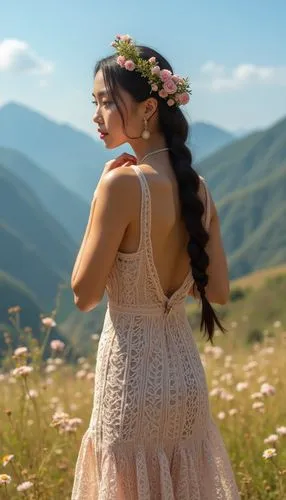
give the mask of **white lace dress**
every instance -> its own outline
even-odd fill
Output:
[[[107,282],[108,303],[103,328],[99,342],[95,374],[94,403],[90,423],[83,437],[75,469],[71,500],[237,500],[239,495],[229,460],[219,432],[210,415],[207,388],[204,371],[186,314],[184,304],[192,283],[192,274],[190,269],[180,288],[169,298],[164,294],[153,259],[151,240],[151,198],[147,180],[139,166],[134,165],[142,190],[141,215],[141,235],[139,249],[133,254],[118,253]],[[205,226],[209,225],[209,198],[207,193]]]

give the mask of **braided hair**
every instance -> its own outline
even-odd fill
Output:
[[[204,205],[198,194],[201,182],[198,173],[192,168],[192,154],[186,143],[189,131],[189,125],[180,108],[175,106],[169,107],[164,99],[160,98],[157,92],[150,92],[148,81],[135,71],[128,71],[118,65],[116,61],[116,54],[100,60],[95,67],[94,76],[101,70],[107,87],[119,111],[124,124],[124,119],[121,107],[124,102],[119,103],[120,96],[117,90],[119,86],[130,94],[136,102],[141,102],[152,96],[158,100],[158,111],[159,127],[165,138],[169,152],[170,160],[178,185],[181,208],[181,214],[189,235],[187,249],[190,259],[190,264],[194,281],[193,292],[195,296],[195,286],[200,295],[202,310],[200,328],[212,343],[214,333],[215,324],[223,331],[225,331],[207,298],[205,289],[208,283],[208,276],[206,272],[209,262],[209,258],[205,248],[209,238],[208,233],[204,227],[202,220],[204,213]],[[143,59],[155,57],[161,68],[168,69],[173,73],[172,68],[165,58],[156,51],[148,47],[142,46],[137,46]]]

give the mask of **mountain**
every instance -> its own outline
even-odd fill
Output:
[[[190,128],[190,135],[188,143],[192,151],[193,157],[195,163],[212,154],[216,151],[235,140],[235,136],[231,133],[216,126],[209,124],[201,122],[195,122]]]
[[[0,107],[0,146],[20,151],[39,166],[54,176],[66,187],[79,195],[85,200],[90,200],[98,181],[105,162],[112,157],[112,153],[107,153],[101,144],[85,133],[65,124],[59,124],[45,117],[39,113],[21,104],[12,103]]]
[[[286,118],[264,131],[256,132],[227,146],[202,162],[198,166],[198,171],[206,178],[213,197],[216,201],[220,217],[224,244],[229,260],[231,277],[234,278],[260,268],[272,266],[286,261],[286,235],[285,231],[286,199]]]
[[[4,167],[0,165],[0,228],[1,234],[0,257],[1,270],[25,284],[34,294],[38,299],[40,304],[48,308],[53,306],[59,282],[65,282],[69,279],[75,255],[75,244],[63,228],[44,208],[40,201],[27,185]]]
[[[39,167],[34,162],[18,151],[7,148],[0,147],[0,164],[4,165],[7,169],[27,184],[38,197],[46,210],[62,225],[76,243],[81,240],[88,219],[89,209],[88,203],[83,200],[80,196],[68,189],[62,184],[55,177]]]
[[[30,163],[39,167],[56,179],[65,187],[86,201],[90,201],[106,161],[121,153],[123,149],[129,150],[128,146],[111,151],[105,150],[101,143],[95,140],[91,136],[68,125],[57,123],[45,117],[42,114],[22,105],[13,102],[0,107],[0,147],[17,150],[26,156]],[[191,146],[195,161],[204,158],[233,140],[234,136],[230,133],[213,125],[197,122],[190,129],[190,137],[189,142]],[[50,178],[45,192],[52,190]],[[15,171],[19,175],[19,167],[14,165]],[[32,173],[32,167],[26,165],[26,169]],[[36,186],[38,189],[38,181],[35,181]]]

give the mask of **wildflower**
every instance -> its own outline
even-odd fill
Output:
[[[269,448],[265,450],[264,449],[263,455],[262,455],[265,460],[266,458],[266,460],[273,457],[277,455],[276,449],[274,448]]]
[[[273,323],[273,327],[277,328],[281,327],[282,324],[281,321],[278,320]]]
[[[64,342],[61,342],[63,341],[56,339],[58,340],[53,340],[50,342],[50,346],[52,350],[59,351],[63,351],[63,350],[65,346]]]
[[[269,435],[265,440],[264,438],[264,443],[269,444],[269,443],[273,443],[278,441],[278,435],[276,434],[271,434],[273,435]]]
[[[250,395],[251,399],[258,399],[263,397],[263,394],[260,392],[256,392]]]
[[[6,474],[0,474],[0,485],[7,484],[9,484],[11,481],[11,476],[10,476]]]
[[[268,396],[270,395],[274,395],[276,391],[274,386],[271,385],[267,383],[263,383],[260,388],[260,392],[264,395]]]
[[[30,374],[33,370],[33,368],[32,366],[28,366],[24,365],[14,369],[11,373],[17,377],[20,376],[25,377]]]
[[[96,341],[100,339],[100,335],[97,333],[91,335],[92,340],[96,340]],[[155,89],[158,90],[158,89],[159,88]],[[154,88],[153,90],[155,90]]]
[[[286,435],[286,426],[279,426],[281,427],[277,427],[276,430],[277,434],[283,436],[281,435]]]
[[[27,347],[19,347],[17,348],[16,348],[14,352],[14,356],[17,357],[25,356],[28,352],[28,351]]]
[[[132,60],[129,60],[125,61],[124,65],[125,69],[127,69],[129,71],[133,71],[135,68],[135,64]]]
[[[228,413],[229,413],[230,416],[233,416],[238,413],[238,410],[235,408],[231,408]]]
[[[243,382],[240,382],[236,384],[236,389],[239,393],[240,392],[246,389],[247,387],[248,389],[248,385],[249,385],[247,381]]]
[[[34,485],[33,484],[31,481],[26,481],[22,483],[17,486],[17,491],[25,491]]]
[[[86,360],[86,358],[84,357],[80,357],[80,359],[79,357],[77,361],[78,363],[79,364],[83,364]]]
[[[38,391],[34,389],[30,389],[28,393],[27,395],[26,393],[26,397],[27,401],[29,399],[34,399],[38,397]]]
[[[255,410],[257,410],[261,412],[264,412],[264,403],[260,401],[257,401],[252,404],[252,408]]]
[[[217,416],[219,418],[217,419],[223,420],[225,417],[226,416],[225,412],[221,411],[222,412],[219,412]]]
[[[2,461],[2,465],[5,467],[14,457],[14,455],[10,454],[11,455],[7,455],[3,456]]]
[[[55,371],[56,370],[56,366],[55,366],[51,364],[52,365],[48,365],[45,369],[46,374],[47,373],[51,373]]]
[[[43,325],[49,327],[55,327],[56,325],[56,323],[53,318],[49,317],[44,317],[46,318],[42,318],[42,320],[41,320]]]
[[[93,380],[95,376],[95,375],[93,372],[89,372],[86,377],[88,381],[89,380]]]
[[[54,361],[54,364],[58,366],[63,364],[64,362],[65,361],[61,358],[57,358],[59,357],[55,358],[54,357],[53,363]]]
[[[76,373],[76,377],[80,379],[83,379],[86,375],[87,374],[86,370],[80,370]]]

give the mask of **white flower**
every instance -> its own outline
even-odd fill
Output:
[[[233,409],[230,409],[228,413],[229,413],[230,416],[233,416],[238,413],[238,410],[235,408],[231,408]]]
[[[5,467],[14,457],[14,455],[10,454],[11,455],[7,455],[3,456],[2,461],[2,465]]]
[[[80,379],[82,379],[86,376],[87,372],[84,370],[80,370],[76,373],[76,377]]]
[[[43,325],[49,327],[55,327],[56,325],[56,323],[53,318],[49,317],[44,317],[46,318],[42,318],[42,320],[41,320]]]
[[[219,412],[217,416],[219,418],[217,419],[223,420],[225,417],[226,416],[225,412],[221,411],[222,412]]]
[[[276,434],[271,434],[273,435],[269,435],[265,440],[264,438],[264,443],[269,444],[269,443],[273,443],[278,441],[278,435]]]
[[[34,399],[38,397],[38,391],[34,389],[30,389],[28,393],[27,395],[26,393],[26,397],[27,401],[29,399]]]
[[[286,426],[280,426],[276,428],[276,430],[277,434],[283,436],[281,435],[286,435]]]
[[[262,455],[265,460],[266,458],[266,460],[273,457],[277,455],[276,449],[274,448],[269,448],[265,450],[264,449],[263,455]]]
[[[246,389],[247,387],[248,389],[248,385],[249,385],[247,381],[243,382],[240,382],[236,384],[236,389],[239,393],[240,392]]]
[[[270,395],[274,395],[276,391],[274,386],[271,385],[267,383],[263,383],[260,388],[260,392],[264,395],[268,396]]]
[[[22,377],[26,377],[28,375],[33,371],[33,367],[32,366],[28,366],[24,365],[14,369],[11,373],[17,377],[22,376]]]
[[[281,321],[278,320],[273,323],[273,327],[277,328],[281,327],[282,324]]]
[[[253,403],[252,406],[253,409],[256,410],[263,412],[264,412],[264,403],[260,401],[257,401]]]
[[[260,392],[256,392],[250,395],[251,399],[258,399],[263,397],[263,394]]]
[[[28,352],[28,351],[27,347],[19,347],[15,349],[14,354],[15,357],[19,357],[27,354]]]
[[[100,339],[100,335],[97,333],[91,335],[92,340],[96,340],[96,341]]]
[[[10,476],[6,474],[0,474],[0,485],[7,484],[9,484],[11,481],[11,476]]]
[[[51,373],[55,371],[56,369],[57,368],[53,365],[51,364],[47,366],[46,365],[45,372],[47,373]]]
[[[33,484],[31,481],[26,481],[22,483],[17,486],[17,491],[25,491],[34,485]]]

